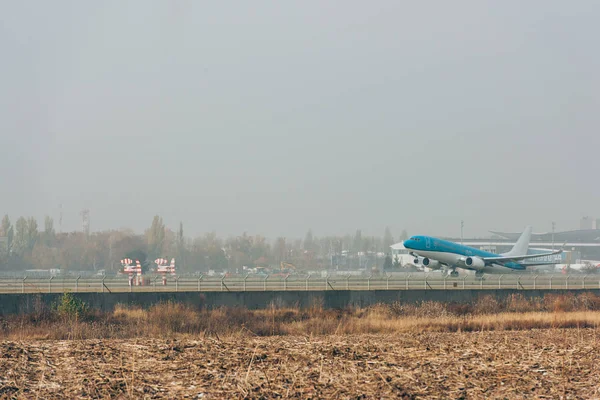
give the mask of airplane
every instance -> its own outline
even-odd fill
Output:
[[[433,237],[420,235],[411,237],[403,243],[404,247],[410,250],[410,254],[415,257],[415,263],[418,263],[418,258],[423,257],[422,264],[431,269],[440,269],[444,267],[450,269],[449,275],[453,277],[459,276],[456,268],[476,271],[476,276],[482,277],[484,273],[502,274],[526,271],[526,267],[557,264],[553,262],[541,262],[523,263],[524,260],[539,258],[562,253],[562,249],[548,253],[527,255],[532,228],[528,225],[516,243],[508,253],[497,254]]]

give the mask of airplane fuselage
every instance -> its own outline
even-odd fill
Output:
[[[428,236],[414,236],[404,242],[405,248],[409,249],[412,253],[430,260],[434,260],[453,268],[459,268],[473,270],[482,273],[506,273],[523,272],[527,266],[517,262],[492,263],[488,262],[483,265],[474,265],[478,263],[476,262],[471,265],[467,265],[467,259],[481,259],[487,257],[500,257],[500,255],[482,250],[437,238]]]

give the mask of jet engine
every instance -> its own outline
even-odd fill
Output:
[[[484,260],[478,257],[468,257],[464,259],[464,264],[468,267],[474,269],[481,269],[485,267],[485,263]]]
[[[431,260],[428,258],[424,258],[422,262],[423,265],[431,269],[437,269],[441,268],[441,266],[440,262],[435,260]]]

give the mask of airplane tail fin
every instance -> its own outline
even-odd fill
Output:
[[[527,226],[511,250],[502,256],[520,256],[527,255],[528,251],[529,244],[532,231],[532,226]]]

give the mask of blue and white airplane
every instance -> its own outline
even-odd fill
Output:
[[[444,267],[450,269],[450,276],[458,276],[457,268],[477,271],[476,275],[480,277],[485,273],[499,273],[504,274],[525,271],[528,266],[550,265],[556,263],[542,262],[534,262],[528,263],[523,261],[562,253],[562,249],[548,253],[527,255],[532,227],[528,226],[510,251],[502,254],[497,254],[429,236],[413,236],[407,240],[403,244],[415,258],[415,265],[422,256],[422,264],[427,267],[436,270]]]

